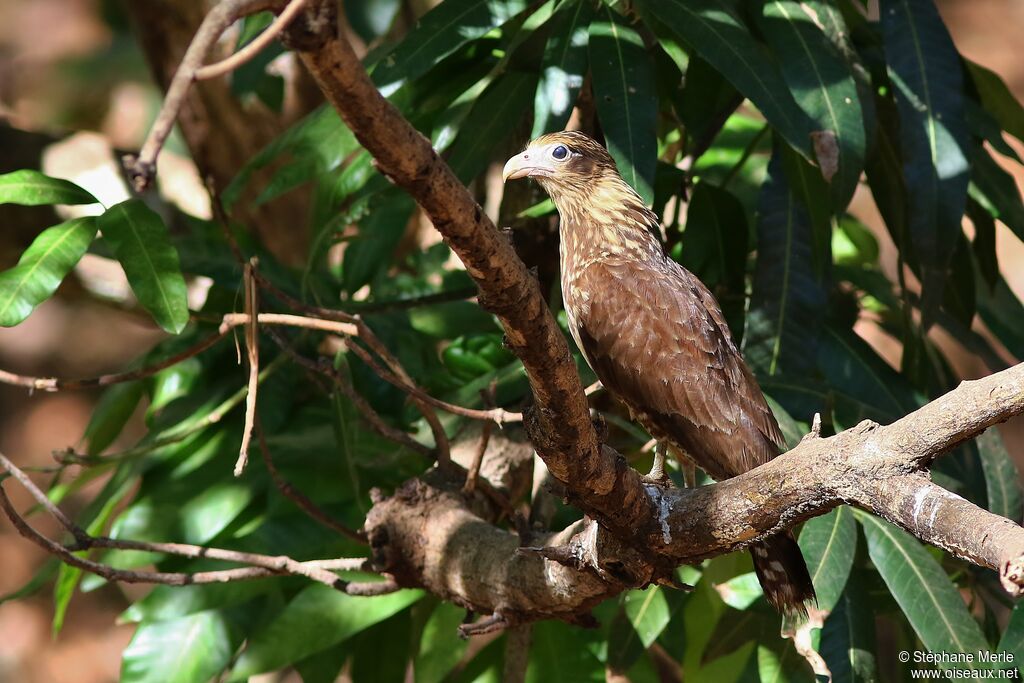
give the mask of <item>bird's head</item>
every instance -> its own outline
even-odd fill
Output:
[[[508,160],[503,169],[503,180],[531,177],[537,180],[558,205],[562,199],[588,194],[597,181],[619,179],[614,161],[605,148],[588,136],[580,132],[564,131],[541,136],[530,142],[524,151]]]

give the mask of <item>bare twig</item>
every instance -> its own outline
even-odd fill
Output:
[[[247,464],[249,446],[256,418],[259,365],[258,332],[257,328],[259,307],[258,294],[252,275],[256,262],[253,260],[245,265],[243,280],[244,284],[244,304],[245,312],[249,319],[245,327],[245,343],[249,370],[245,406],[245,414],[239,454],[233,473],[235,477],[241,476]]]
[[[273,41],[289,23],[293,20],[306,4],[307,0],[291,0],[282,12],[268,27],[249,43],[230,56],[216,63],[200,67],[195,71],[194,80],[206,80],[228,74],[235,70],[252,59]]]
[[[103,375],[94,378],[78,379],[63,379],[52,377],[35,377],[20,375],[0,369],[0,382],[30,389],[46,391],[73,390],[107,386],[146,378],[201,353],[210,348],[227,335],[229,329],[220,329],[215,333],[183,351],[152,365],[126,372]]]
[[[173,127],[181,106],[207,55],[222,33],[233,23],[241,17],[281,6],[281,0],[223,0],[210,10],[189,46],[176,73],[165,95],[163,104],[138,155],[129,155],[124,158],[125,168],[138,192],[145,190],[154,179],[157,157]]]
[[[337,570],[368,570],[367,559],[361,558],[300,562],[285,556],[274,556],[178,543],[145,542],[92,536],[65,516],[32,481],[4,455],[0,453],[0,467],[21,483],[35,500],[56,518],[75,539],[73,546],[65,546],[48,538],[29,525],[13,507],[2,484],[0,484],[0,507],[21,535],[67,563],[111,580],[129,583],[153,583],[180,585],[246,580],[284,574],[301,576],[355,595],[370,595],[399,590],[392,581],[376,583],[349,583],[332,573]],[[189,573],[122,570],[77,556],[76,552],[93,548],[102,548],[170,554],[188,558],[215,560],[247,565],[239,568],[217,571]]]
[[[258,441],[264,463],[275,485],[281,493],[292,501],[312,518],[327,527],[355,541],[366,544],[366,535],[353,530],[331,517],[312,501],[281,476],[274,463],[261,426],[257,417],[256,428]]]
[[[431,455],[431,449],[417,441],[404,432],[388,424],[373,408],[362,395],[358,393],[348,380],[344,373],[338,371],[325,359],[318,363],[303,356],[294,350],[283,337],[270,330],[270,335],[282,350],[295,362],[309,370],[323,375],[331,379],[342,392],[354,405],[374,431],[386,438],[406,446],[415,451],[424,455]]]

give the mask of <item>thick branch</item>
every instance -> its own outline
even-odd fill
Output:
[[[287,30],[288,41],[297,51],[325,94],[360,141],[374,157],[381,172],[414,197],[453,251],[457,254],[480,289],[479,303],[499,317],[505,330],[507,344],[524,363],[536,403],[535,420],[548,445],[543,454],[559,480],[590,481],[600,490],[610,491],[615,481],[614,461],[601,453],[589,416],[586,400],[566,343],[536,283],[510,245],[426,139],[410,125],[395,107],[380,95],[349,45],[337,35],[334,2],[315,2],[308,13]]]

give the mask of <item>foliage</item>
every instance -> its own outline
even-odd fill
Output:
[[[1024,112],[997,75],[960,57],[931,0],[881,0],[881,21],[870,21],[857,0],[643,0],[621,2],[445,0],[408,27],[397,2],[344,3],[354,29],[375,47],[365,59],[373,80],[483,198],[493,191],[484,176],[534,134],[562,128],[576,102],[585,121],[596,121],[625,178],[663,213],[670,253],[711,285],[789,436],[805,433],[817,412],[828,434],[867,419],[890,422],[956,384],[945,353],[926,332],[935,323],[965,347],[994,357],[993,336],[1019,359],[1024,355],[1024,310],[1000,274],[994,247],[997,221],[1024,239],[1024,204],[1004,166],[1021,163],[1003,135],[1024,139]],[[308,263],[286,268],[256,244],[247,244],[275,285],[310,302],[358,312],[426,392],[461,405],[485,407],[481,391],[494,384],[497,403],[514,410],[529,398],[520,366],[501,346],[497,321],[460,297],[470,282],[442,245],[410,250],[401,239],[416,223],[414,204],[384,180],[334,112],[322,107],[286,132],[242,169],[224,197],[237,206],[253,188],[263,203],[303,185],[311,189]],[[358,555],[366,550],[322,527],[280,496],[265,468],[254,462],[239,480],[230,476],[242,429],[240,390],[246,379],[223,344],[157,375],[108,390],[85,435],[93,465],[82,478],[107,477],[100,493],[76,518],[82,526],[123,538],[187,542],[309,559]],[[356,598],[292,578],[151,590],[123,615],[140,626],[123,657],[124,680],[232,680],[293,666],[305,681],[329,681],[346,667],[357,680],[398,680],[411,665],[417,681],[487,681],[501,677],[504,640],[468,650],[455,636],[460,611],[416,592]],[[1024,622],[1016,609],[1004,630],[996,625],[1007,609],[994,574],[932,550],[875,517],[843,508],[805,524],[800,537],[826,618],[812,639],[838,682],[906,674],[880,657],[876,627],[902,650],[1022,649]],[[627,593],[596,608],[598,630],[546,622],[535,626],[527,680],[600,681],[611,668],[636,681],[654,681],[667,660],[684,668],[686,680],[812,680],[811,671],[766,605],[745,554],[735,554],[680,571],[697,589],[686,594],[659,587]],[[189,229],[168,231],[163,218],[175,210],[131,200],[92,218],[77,218],[43,230],[14,267],[0,274],[0,325],[16,325],[52,293],[88,249],[120,260],[139,303],[171,337],[138,364],[169,357],[213,331],[210,322],[236,309],[241,272],[216,225],[175,215]],[[359,528],[375,486],[388,491],[427,466],[417,452],[381,438],[349,399],[269,363],[280,351],[265,343],[258,411],[280,474],[334,517]],[[994,431],[939,463],[935,477],[960,495],[1020,522],[1022,497],[1014,464]],[[433,447],[428,427],[402,394],[346,349],[334,363],[388,423]],[[0,178],[0,201],[30,205],[92,203],[91,195],[69,182],[23,170]],[[881,269],[879,240],[848,211],[855,190],[874,199],[898,252],[900,277]],[[110,551],[98,558],[121,567],[151,563],[166,571],[209,570],[212,562]],[[853,330],[866,319],[904,346],[901,368],[894,369]],[[72,595],[103,583],[64,567],[54,589],[57,629]],[[147,436],[125,452],[108,448],[139,402],[146,404]],[[537,192],[525,206],[501,208],[501,216],[522,225],[555,220]],[[213,280],[207,299],[190,323],[184,278],[202,275]],[[612,429],[619,450],[637,454],[648,436],[635,429]],[[317,353],[312,335],[292,335],[291,342],[308,357]],[[449,435],[456,436],[467,420],[444,416]],[[52,498],[65,497],[73,484],[54,484]],[[904,265],[924,289],[905,287]],[[255,183],[264,167],[277,169],[267,182]],[[386,658],[366,650],[386,641]],[[979,317],[992,336],[975,331]]]

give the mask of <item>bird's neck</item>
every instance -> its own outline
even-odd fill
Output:
[[[619,177],[597,179],[581,192],[556,191],[551,193],[560,215],[560,249],[563,273],[585,267],[590,262],[606,258],[629,258],[646,259],[663,256],[663,249],[657,235],[659,229],[657,216],[646,206],[638,194]]]

